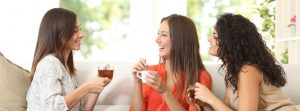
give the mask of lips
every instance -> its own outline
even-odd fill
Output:
[[[76,42],[75,40],[75,45],[76,43],[79,47],[81,44],[81,40],[77,40]]]
[[[163,46],[159,46],[159,50],[163,50],[165,48]]]

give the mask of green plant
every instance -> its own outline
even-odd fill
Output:
[[[279,61],[284,64],[288,64],[288,49],[284,49],[286,50],[281,54],[283,58]]]
[[[262,34],[265,40],[269,40],[273,42],[270,43],[272,43],[270,48],[271,49],[273,54],[274,54],[275,45],[274,47],[275,41],[275,0],[264,0],[257,9],[259,13],[261,18],[263,19],[262,28],[262,33],[264,34]]]
[[[112,31],[117,27],[127,25],[129,24],[129,2],[126,0],[103,0],[93,1],[97,3],[88,3],[91,1],[87,0],[60,0],[60,7],[68,9],[74,11],[77,15],[80,21],[82,29],[85,34],[84,38],[83,36],[82,44],[80,52],[85,58],[89,58],[87,57],[92,54],[92,47],[96,45],[96,48],[100,49],[104,48],[109,41],[113,41],[115,39],[122,39],[126,37],[127,35],[123,33],[118,32],[118,37],[114,37],[117,35]],[[109,40],[105,40],[105,38],[109,38]]]
[[[272,55],[275,55],[275,21],[275,6],[276,8],[275,0],[264,0],[260,5],[258,9],[257,9],[259,13],[261,18],[263,19],[262,28],[262,34],[265,40],[270,40],[271,46],[270,48],[272,52]],[[282,58],[280,61],[280,62],[284,64],[288,64],[288,49],[284,49],[286,50],[281,54]],[[292,24],[293,23],[295,22],[293,18],[297,18],[295,17],[294,16],[291,20]],[[290,25],[287,27],[291,26],[293,25]]]

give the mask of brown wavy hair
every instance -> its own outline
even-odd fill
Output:
[[[181,91],[186,91],[188,85],[190,84],[194,84],[199,81],[199,71],[205,70],[205,68],[202,62],[202,60],[200,56],[200,51],[199,53],[200,47],[198,37],[195,25],[193,21],[189,18],[181,15],[173,14],[171,15],[166,17],[161,20],[161,24],[163,21],[167,21],[169,28],[170,37],[172,46],[171,44],[170,62],[171,66],[170,66],[172,71],[175,72],[175,78],[177,78],[179,84],[177,89],[176,96],[176,97],[180,97],[181,96],[183,92]],[[174,83],[178,83],[175,80]]]
[[[74,66],[72,50],[69,55],[64,55],[64,49],[66,45],[67,41],[69,41],[72,37],[76,23],[77,17],[75,13],[71,11],[61,8],[54,8],[50,10],[46,12],[46,13],[42,19],[39,30],[37,42],[34,55],[31,71],[30,78],[32,81],[37,65],[41,59],[50,54],[54,54],[61,62],[63,65],[67,64],[68,65],[64,67],[68,67],[72,76],[73,75],[75,74],[75,70]],[[68,56],[68,60],[66,62],[64,59],[65,56]]]
[[[272,55],[270,49],[266,45],[260,34],[257,30],[256,26],[249,20],[241,15],[238,15],[229,13],[225,13],[218,18],[215,27],[215,29],[218,35],[217,40],[219,46],[217,54],[220,59],[222,60],[223,64],[220,68],[224,67],[226,73],[225,78],[226,85],[232,85],[234,89],[234,93],[237,90],[238,76],[242,66],[247,64],[252,65],[259,69],[263,75],[263,79],[265,83],[273,85],[277,87],[283,87],[286,83],[285,72],[280,64],[276,60]]]

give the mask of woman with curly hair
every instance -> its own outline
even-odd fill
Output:
[[[219,57],[223,63],[221,67],[225,70],[225,79],[226,87],[224,103],[220,100],[207,88],[203,84],[196,83],[195,98],[200,100],[205,103],[210,105],[214,109],[218,111],[229,111],[233,110],[248,111],[268,111],[272,110],[289,111],[297,111],[295,106],[288,97],[284,95],[281,89],[286,83],[285,72],[280,65],[271,54],[270,50],[269,50],[254,24],[246,18],[244,16],[227,13],[220,16],[217,21],[212,35],[209,39],[210,44],[209,53],[211,55]]]

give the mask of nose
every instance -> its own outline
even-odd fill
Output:
[[[82,31],[80,31],[79,36],[79,38],[83,38],[84,36],[84,32]]]
[[[155,43],[160,43],[161,41],[159,35],[158,35],[155,40],[157,42]]]
[[[208,42],[211,42],[212,41],[212,37],[208,37]]]

